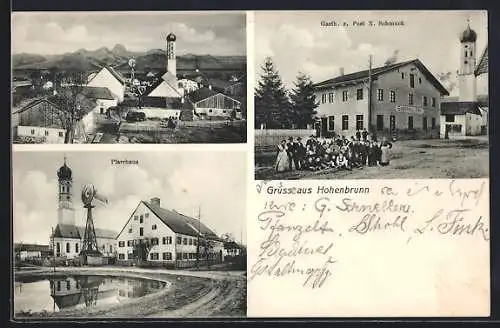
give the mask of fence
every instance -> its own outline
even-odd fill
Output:
[[[313,129],[255,129],[255,146],[264,146],[277,145],[281,140],[286,139],[290,137],[300,137],[305,139],[311,135],[316,134],[316,131]]]

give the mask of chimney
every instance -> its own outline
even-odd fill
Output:
[[[156,205],[156,206],[160,207],[160,198],[156,197],[152,198],[151,198],[150,202],[152,205]]]
[[[344,74],[344,69],[345,68],[341,67],[339,69],[339,76],[343,76]]]

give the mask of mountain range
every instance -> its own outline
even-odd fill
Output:
[[[20,53],[12,55],[12,66],[15,71],[42,70],[56,68],[60,70],[74,70],[93,71],[105,66],[111,66],[120,71],[129,71],[128,60],[133,57],[136,61],[135,71],[140,72],[145,72],[165,69],[166,65],[166,51],[162,49],[153,49],[142,52],[135,52],[127,50],[124,45],[118,44],[111,49],[104,47],[94,50],[79,49],[73,52],[55,55],[43,55],[31,53]],[[212,71],[229,71],[242,72],[246,71],[246,56],[222,56],[204,55],[186,54],[177,57],[177,69],[179,72],[186,71],[193,71],[196,69]]]

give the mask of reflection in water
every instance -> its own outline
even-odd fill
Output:
[[[19,278],[15,283],[14,307],[15,313],[30,311],[34,312],[47,311],[51,312],[120,303],[127,299],[140,297],[153,292],[165,286],[165,283],[158,281],[132,278],[101,276],[68,276],[66,277],[27,277]]]

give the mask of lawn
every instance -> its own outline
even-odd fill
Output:
[[[334,169],[313,172],[309,171],[295,171],[279,173],[275,173],[273,169],[275,153],[271,147],[260,148],[255,150],[255,180],[314,179],[396,179],[409,178],[414,179],[445,178],[489,178],[489,143],[486,137],[473,138],[450,140],[439,139],[425,140],[408,140],[395,142],[391,151],[391,161],[389,167],[365,167],[348,171],[338,171]]]

